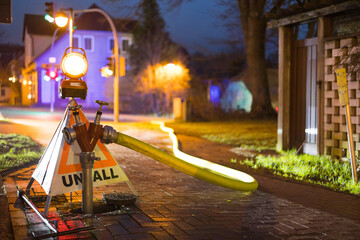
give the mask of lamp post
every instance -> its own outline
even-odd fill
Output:
[[[54,112],[54,89],[55,91],[54,86],[55,88],[53,81],[55,80],[50,79],[50,90],[51,88],[50,95],[50,112]],[[51,57],[53,57],[53,51],[54,41],[57,33],[59,29],[60,28],[56,28],[53,35],[51,49]],[[52,70],[54,70],[54,66],[55,62],[52,58],[51,63],[50,60]],[[65,23],[64,27],[66,25]]]
[[[74,19],[73,15],[76,13],[80,13],[97,12],[101,14],[105,17],[109,24],[113,34],[114,42],[114,50],[115,64],[114,85],[113,83],[114,89],[114,122],[116,123],[118,122],[119,114],[119,51],[117,33],[115,26],[112,20],[108,14],[104,11],[100,9],[90,9],[78,10],[74,10],[70,8],[71,9],[62,9],[70,12],[69,26],[69,30],[70,46],[71,48],[73,44],[73,29]]]

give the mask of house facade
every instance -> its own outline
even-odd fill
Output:
[[[65,107],[69,100],[60,99],[58,95],[60,83],[64,78],[59,67],[66,48],[70,46],[69,33],[62,30],[56,31],[56,26],[48,22],[40,15],[25,15],[24,26],[25,67],[22,71],[22,97],[24,105],[31,105],[46,106],[52,103],[56,106]],[[75,28],[73,36],[73,47],[84,48],[88,63],[88,70],[86,75],[82,79],[87,83],[88,91],[86,101],[79,100],[79,103],[88,108],[97,107],[95,100],[99,99],[104,101],[113,102],[113,76],[107,77],[102,75],[100,71],[102,67],[106,67],[113,54],[114,40],[113,35],[105,18],[100,13],[85,13],[75,18]],[[129,48],[132,43],[132,29],[135,25],[135,21],[122,19],[114,19],[115,24],[118,31],[119,55],[125,58],[126,64],[129,56]],[[50,80],[45,77],[49,66],[58,72],[58,77],[54,80]],[[45,26],[41,31],[37,26]],[[98,8],[95,4],[89,8]],[[125,67],[129,68],[128,63]]]
[[[338,91],[335,75],[336,68],[346,67],[347,71],[352,126],[357,155],[360,150],[360,73],[357,67],[352,62],[342,60],[353,58],[359,50],[360,42],[360,19],[359,15],[360,1],[341,1],[340,3],[327,6],[321,8],[275,20],[268,23],[268,27],[277,27],[279,31],[279,76],[278,149],[284,149],[295,148],[309,154],[321,154],[330,155],[340,159],[345,159],[349,156],[345,112],[345,108],[340,106]]]

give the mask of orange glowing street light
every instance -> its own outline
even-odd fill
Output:
[[[58,27],[65,27],[68,23],[69,18],[68,18],[64,12],[61,12],[57,13],[55,18],[55,22]]]

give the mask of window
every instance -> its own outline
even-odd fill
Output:
[[[1,96],[5,96],[6,92],[5,88],[1,88]]]
[[[308,22],[303,22],[299,24],[296,25],[294,29],[294,33],[296,40],[302,40],[304,39],[317,37],[317,21],[310,21]]]
[[[85,36],[83,37],[84,41],[84,50],[92,52],[93,50],[94,52],[94,37],[92,36]]]
[[[130,47],[130,43],[129,39],[123,39],[122,42],[122,50],[124,51],[128,51]]]
[[[81,47],[80,44],[80,37],[78,36],[73,36],[73,47],[80,48]]]
[[[108,45],[109,49],[108,47],[108,52],[114,54],[113,48],[114,50],[114,40],[113,38],[109,38]],[[121,50],[121,46],[119,46],[119,53],[119,55],[121,51],[120,50]],[[120,44],[119,42],[118,44]]]
[[[113,52],[114,44],[114,39],[112,38],[110,39],[109,40],[109,49],[108,47],[109,52]]]

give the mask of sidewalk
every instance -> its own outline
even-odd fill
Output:
[[[140,202],[136,207],[125,207],[115,212],[89,215],[70,213],[69,208],[80,205],[81,193],[73,194],[72,204],[69,194],[54,197],[51,204],[49,220],[56,220],[61,231],[83,226],[95,225],[96,229],[92,231],[64,236],[58,239],[228,239],[360,239],[360,198],[307,185],[284,181],[272,177],[252,174],[259,182],[259,189],[253,192],[240,192],[219,187],[184,174],[133,151],[113,144],[108,148],[116,158],[139,194]],[[48,229],[30,209],[23,210],[16,200],[16,184],[24,190],[35,167],[33,166],[12,173],[4,177],[12,224],[15,239],[19,239],[49,233]],[[212,161],[231,166],[230,158],[239,156],[229,151],[230,147],[193,137],[179,136],[183,151]],[[142,130],[125,133],[164,149],[168,148],[170,141],[166,134]],[[124,183],[94,189],[94,201],[99,203],[103,192],[130,192],[129,188]],[[34,183],[34,191],[37,197],[33,200],[41,211],[45,202],[44,195],[39,185]]]

